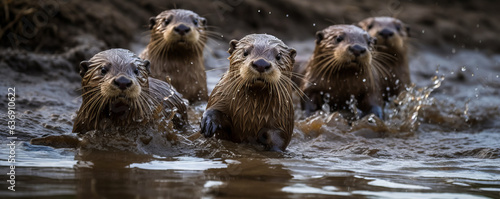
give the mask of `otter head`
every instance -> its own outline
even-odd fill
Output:
[[[155,17],[151,17],[149,27],[151,30],[151,42],[161,42],[159,46],[175,46],[187,48],[193,48],[206,43],[206,19],[191,11],[180,9],[173,9],[164,11]]]
[[[372,47],[374,40],[367,32],[358,27],[351,25],[334,25],[316,33],[316,40],[315,59],[319,59],[318,65],[323,65],[339,67],[359,68],[359,66],[367,66],[371,64],[372,56]]]
[[[289,80],[291,77],[296,53],[295,49],[290,48],[277,38],[273,36],[265,34],[250,34],[239,40],[234,40],[230,41],[230,47],[228,51],[230,54],[229,60],[230,60],[229,76],[239,76],[244,85],[262,87],[271,84],[275,85],[276,84],[284,79]]]
[[[377,44],[390,48],[394,48],[397,50],[403,50],[405,43],[406,39],[409,37],[410,27],[405,24],[401,21],[395,18],[389,17],[371,17],[373,18],[368,18],[361,21],[358,25],[365,30],[372,36],[377,38]]]
[[[80,74],[82,77],[82,86],[84,91],[82,108],[88,108],[95,109],[99,112],[109,111],[109,115],[120,116],[124,116],[132,110],[140,109],[141,111],[146,102],[143,102],[145,93],[147,94],[149,85],[148,81],[149,73],[149,61],[141,59],[129,50],[121,49],[111,49],[99,53],[95,55],[89,60],[80,62]]]

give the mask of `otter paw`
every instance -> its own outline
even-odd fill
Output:
[[[258,142],[259,142],[264,145],[265,149],[265,150],[270,151],[283,152],[287,146],[285,140],[282,136],[283,131],[264,128],[259,131],[258,136]]]
[[[201,134],[202,134],[207,138],[214,136],[214,135],[217,131],[221,131],[223,130],[223,126],[224,120],[223,122],[224,117],[223,113],[217,110],[209,109],[211,110],[206,110],[203,115],[202,120],[200,125],[201,127]]]

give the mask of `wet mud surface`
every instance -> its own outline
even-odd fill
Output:
[[[492,1],[439,2],[427,1],[418,3],[402,1],[373,2],[369,1],[343,2],[318,1],[310,4],[300,1],[203,1],[205,6],[197,1],[178,1],[160,2],[152,1],[130,2],[115,1],[83,3],[79,1],[40,1],[57,7],[57,13],[27,42],[13,47],[4,33],[0,47],[0,106],[5,108],[0,114],[2,129],[7,129],[7,88],[16,87],[16,192],[9,191],[5,180],[1,180],[0,196],[8,198],[13,197],[66,198],[70,197],[91,198],[103,197],[112,198],[201,198],[433,198],[500,198],[500,65],[499,40],[495,38],[500,29]],[[208,23],[220,36],[209,40],[205,56],[209,89],[211,91],[228,65],[226,50],[230,39],[239,38],[251,32],[274,34],[298,52],[297,63],[306,62],[314,49],[314,32],[334,23],[353,23],[370,16],[395,14],[412,27],[410,62],[411,78],[415,85],[386,108],[384,121],[369,116],[350,124],[337,113],[319,113],[306,119],[297,102],[294,135],[286,153],[262,152],[262,147],[204,138],[197,133],[205,104],[191,106],[188,113],[193,128],[185,132],[161,132],[151,129],[121,133],[92,132],[82,138],[87,144],[74,148],[56,148],[30,144],[30,139],[53,135],[71,135],[73,121],[81,103],[80,78],[77,71],[79,62],[102,50],[113,47],[129,48],[138,54],[148,42],[147,19],[165,9],[174,7],[190,9],[208,18]],[[0,168],[7,171],[8,164],[8,133],[1,130]],[[40,9],[39,5],[5,1],[1,17],[5,17],[5,2],[9,3],[11,9],[9,19],[1,22],[3,28],[17,16],[15,9],[23,10],[27,5]],[[113,152],[95,150],[106,144],[118,146]],[[22,33],[18,21],[7,32]],[[92,12],[98,8],[106,11]]]

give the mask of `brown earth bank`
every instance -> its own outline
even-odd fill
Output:
[[[255,0],[180,0],[160,1],[156,0],[126,1],[111,0],[107,1],[87,0],[2,0],[0,7],[0,24],[1,50],[17,49],[50,54],[64,52],[79,44],[78,38],[82,35],[90,35],[106,44],[101,48],[110,48],[117,47],[128,48],[137,35],[147,37],[148,18],[166,9],[179,8],[190,9],[207,18],[212,30],[222,35],[221,40],[226,41],[235,38],[240,38],[249,33],[269,33],[285,40],[302,40],[314,38],[314,33],[332,24],[346,23],[351,24],[372,16],[396,16],[411,26],[411,34],[415,43],[425,46],[448,49],[457,48],[479,49],[496,52],[500,51],[500,41],[495,33],[500,32],[500,14],[497,10],[500,3],[496,1],[437,1],[414,1],[400,0],[371,1],[365,0],[353,1],[341,0],[337,1],[323,0],[306,1],[298,0],[277,0],[273,1]]]

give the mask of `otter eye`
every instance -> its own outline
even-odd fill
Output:
[[[243,54],[245,57],[249,55],[249,54],[248,50],[245,50]]]
[[[369,30],[373,28],[373,24],[369,24],[371,25],[368,25],[367,29],[368,27],[368,31]]]
[[[193,19],[193,22],[195,26],[198,26],[199,22],[199,20],[197,19]]]
[[[136,68],[135,67],[134,72],[137,76],[139,74],[139,70],[140,69]]]
[[[164,24],[164,26],[168,26],[168,25],[171,21],[171,19],[165,19]]]
[[[104,75],[109,71],[104,67],[102,67],[101,70],[101,74]]]
[[[401,29],[401,25],[397,24],[396,27],[395,27],[397,31],[400,31]]]
[[[343,41],[345,39],[341,36],[339,36],[336,38],[336,42],[339,43]]]
[[[282,53],[278,53],[276,56],[276,60],[280,61],[278,60],[280,60],[282,55],[280,54]]]

